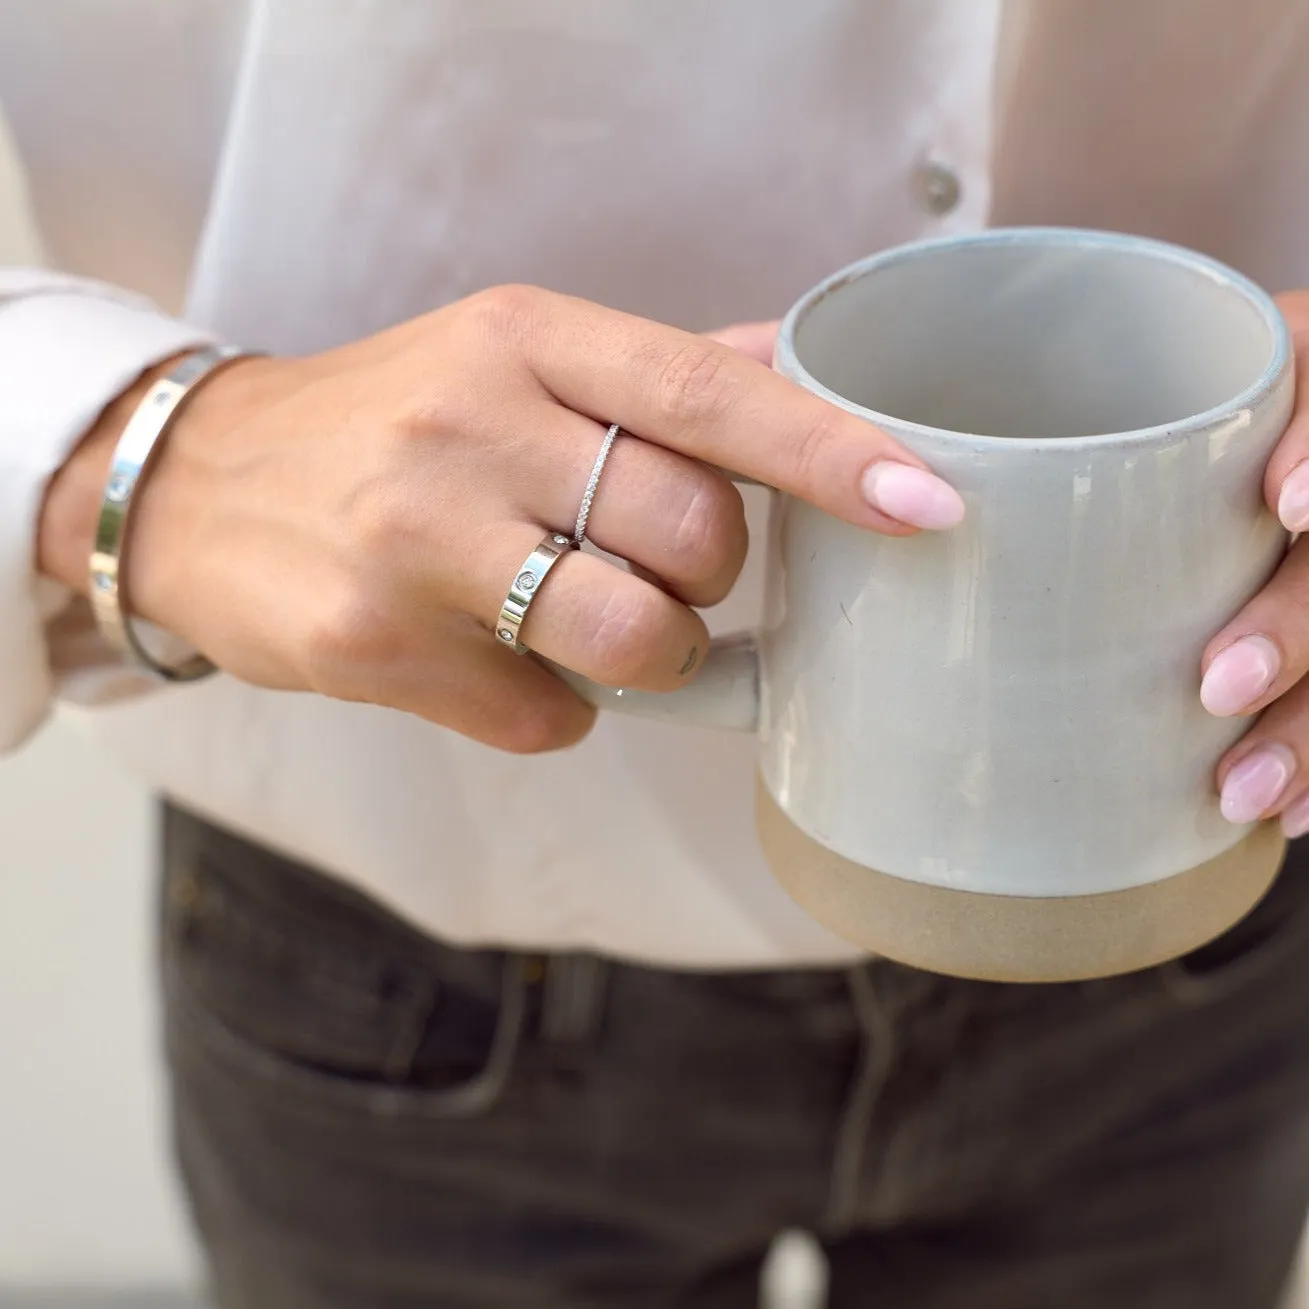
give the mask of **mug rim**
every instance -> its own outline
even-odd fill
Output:
[[[965,444],[1030,452],[1034,449],[1060,450],[1132,444],[1204,430],[1268,396],[1289,367],[1291,348],[1289,328],[1271,295],[1251,279],[1211,256],[1157,238],[1103,230],[1052,226],[1011,226],[985,229],[899,244],[863,257],[834,272],[804,294],[789,310],[778,331],[775,363],[781,373],[813,393],[870,420],[890,434],[905,433],[959,445]],[[1242,296],[1255,308],[1271,331],[1274,345],[1270,362],[1256,380],[1223,402],[1182,419],[1147,427],[1074,436],[1013,438],[932,426],[889,414],[850,400],[819,382],[801,362],[795,348],[795,334],[809,313],[831,294],[885,267],[962,247],[986,245],[1033,245],[1094,248],[1147,254],[1187,268]]]

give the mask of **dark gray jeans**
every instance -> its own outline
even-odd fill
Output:
[[[592,958],[457,951],[420,935],[355,892],[173,810],[165,820],[164,971],[178,1151],[220,1304],[227,1309],[482,1309],[493,1306],[753,1306],[760,1256],[781,1227],[814,1230],[831,1256],[831,1305],[914,1309],[1272,1309],[1294,1257],[1309,1198],[1309,852],[1303,844],[1262,906],[1228,936],[1179,963],[1122,979],[1039,988],[963,983],[880,962],[854,970],[705,975],[602,963]]]

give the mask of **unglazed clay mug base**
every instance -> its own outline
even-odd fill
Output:
[[[1199,664],[1206,642],[1273,574],[1288,538],[1261,498],[1264,468],[1291,414],[1295,384],[1287,329],[1270,297],[1239,274],[1196,253],[1138,237],[1051,228],[986,232],[889,250],[835,274],[799,300],[779,330],[775,367],[800,386],[885,430],[960,492],[968,514],[957,529],[896,540],[854,527],[788,496],[775,496],[769,534],[764,627],[754,636],[717,642],[694,684],[670,696],[645,695],[570,682],[601,707],[758,734],[761,842],[780,881],[813,917],[867,950],[945,973],[1016,980],[1060,980],[1131,971],[1197,947],[1240,919],[1272,881],[1283,849],[1274,829],[1224,821],[1213,782],[1217,763],[1250,723],[1208,716],[1199,700]]]
[[[1271,886],[1283,862],[1286,843],[1275,821],[1259,824],[1232,847],[1196,868],[1138,887],[1078,897],[1018,897],[937,887],[866,868],[829,851],[789,820],[759,778],[756,788],[756,819],[762,851],[779,882],[802,908],[830,930],[882,957],[933,972],[977,980],[1034,983],[1082,980],[1136,971],[1182,955],[1218,937],[1252,909]]]

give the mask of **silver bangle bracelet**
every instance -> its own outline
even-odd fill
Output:
[[[157,677],[174,682],[193,681],[212,673],[216,667],[199,653],[170,666],[152,657],[134,629],[123,579],[134,498],[167,431],[198,382],[250,352],[232,346],[203,348],[186,355],[169,373],[152,384],[127,423],[114,450],[100,512],[90,564],[90,598],[97,625],[107,642]]]

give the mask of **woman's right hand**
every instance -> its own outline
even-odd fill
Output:
[[[721,601],[738,575],[748,546],[742,501],[719,467],[776,486],[860,527],[891,534],[951,526],[963,516],[960,498],[880,430],[814,397],[728,345],[544,290],[514,286],[492,289],[351,345],[309,357],[242,360],[203,384],[177,421],[137,502],[126,582],[134,611],[189,641],[225,670],[249,683],[395,707],[506,750],[531,751],[568,745],[586,733],[594,712],[537,660],[518,657],[491,635],[509,584],[547,530],[570,535],[581,495],[608,423],[623,425],[589,518],[589,539],[643,571],[637,577],[593,555],[573,551],[553,568],[523,625],[522,640],[544,657],[602,683],[668,691],[688,681],[707,645],[706,627],[693,608]],[[51,490],[42,529],[42,561],[52,525],[94,518],[57,509],[61,487],[102,486],[112,441],[73,457],[99,461],[94,477],[60,476]]]

